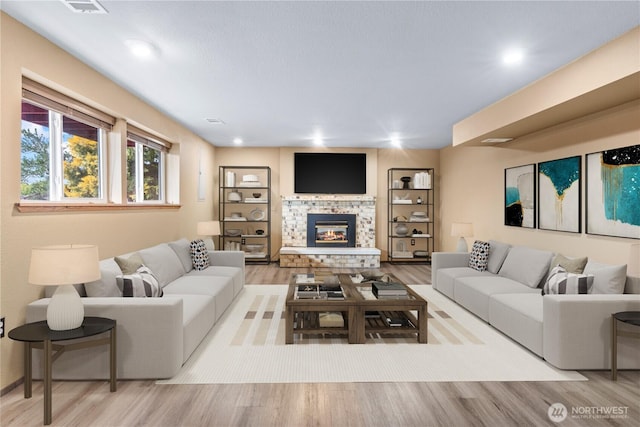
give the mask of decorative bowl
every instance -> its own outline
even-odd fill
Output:
[[[257,199],[258,198],[260,198],[261,194],[262,193],[252,193],[253,197]]]
[[[264,247],[264,244],[247,244],[246,243],[245,248],[251,252],[257,252],[261,251]]]
[[[262,235],[264,234],[264,230],[260,229],[259,229],[254,232],[258,235]]]
[[[237,219],[238,218],[242,218],[242,213],[240,212],[235,212],[231,213],[231,218]]]
[[[226,229],[226,234],[229,236],[238,236],[242,234],[242,230],[240,229]]]
[[[228,194],[228,200],[231,201],[242,201],[242,193],[234,191]]]

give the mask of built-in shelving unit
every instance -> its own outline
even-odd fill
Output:
[[[269,263],[271,259],[271,168],[264,166],[219,166],[219,206],[221,230],[221,250],[241,250],[245,252],[245,259],[247,263]]]
[[[433,168],[390,168],[388,172],[388,261],[392,263],[430,263],[432,253],[434,249],[434,218],[435,212],[433,188],[434,172]]]

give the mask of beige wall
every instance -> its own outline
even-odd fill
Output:
[[[0,156],[0,192],[1,196],[0,217],[0,314],[6,317],[6,331],[24,323],[26,304],[42,296],[43,288],[27,283],[30,250],[33,246],[72,243],[88,243],[98,245],[101,258],[107,257],[181,237],[195,237],[196,221],[213,218],[214,196],[214,147],[194,135],[173,121],[5,14],[1,14],[0,32],[1,77]],[[21,78],[23,73],[47,82],[55,88],[86,102],[89,100],[105,111],[153,130],[176,144],[173,153],[179,153],[181,209],[157,210],[81,213],[41,214],[20,214],[13,207],[20,199],[20,120]],[[0,390],[22,377],[22,344],[16,343],[5,336],[0,342]],[[205,175],[205,201],[198,201],[197,184],[199,165]]]
[[[583,157],[584,172],[584,155],[606,149],[618,148],[638,144],[640,140],[640,101],[636,101],[522,138],[514,142],[494,147],[451,147],[442,150],[440,160],[442,173],[440,183],[441,205],[440,216],[442,223],[442,249],[446,251],[455,250],[456,238],[450,236],[451,221],[473,222],[475,235],[468,239],[469,246],[474,239],[495,239],[515,244],[528,245],[542,249],[547,249],[573,256],[586,256],[605,263],[627,263],[629,259],[629,246],[638,240],[590,235],[560,232],[504,226],[504,168],[579,155]],[[583,172],[582,188],[582,222],[584,231],[584,197],[585,181]]]

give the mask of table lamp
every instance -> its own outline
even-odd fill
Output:
[[[50,329],[59,331],[74,329],[80,327],[84,318],[84,308],[81,298],[73,285],[99,280],[101,276],[99,267],[98,250],[97,246],[89,245],[59,245],[51,246],[32,248],[28,282],[32,284],[47,286],[58,286],[49,303],[47,310],[47,323]]]
[[[452,223],[451,230],[451,235],[455,237],[459,237],[456,249],[457,252],[468,252],[468,247],[466,242],[465,237],[469,237],[473,235],[473,227],[472,223],[456,223]]]
[[[204,236],[209,236],[209,239],[205,239],[205,244],[209,250],[215,250],[215,246],[211,237],[212,236],[220,236],[220,221],[203,221],[197,223],[197,234]]]

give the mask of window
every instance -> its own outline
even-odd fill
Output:
[[[127,201],[135,203],[156,202],[165,203],[165,156],[170,144],[139,129],[130,126],[127,135],[126,164],[127,168]]]
[[[105,144],[107,131],[111,130],[111,124],[103,119],[114,120],[101,113],[91,114],[94,110],[65,96],[25,78],[23,82],[23,93],[21,123],[21,201],[81,201],[102,202],[106,200],[105,187]]]

